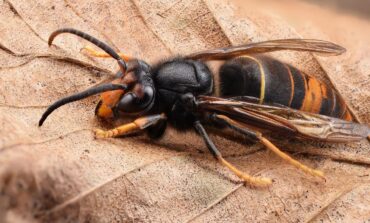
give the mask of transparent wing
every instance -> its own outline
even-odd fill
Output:
[[[283,134],[288,134],[296,137],[335,142],[357,141],[366,138],[370,133],[370,128],[366,125],[347,121],[322,115],[304,112],[285,107],[281,107],[257,104],[245,101],[206,96],[200,96],[198,99],[198,105],[200,110],[222,114],[236,120],[241,123],[261,129],[265,129],[273,131],[277,131]]]
[[[273,40],[255,43],[246,44],[238,46],[234,46],[222,48],[218,48],[209,50],[202,51],[188,55],[184,58],[192,59],[215,60],[224,60],[244,55],[250,54],[271,52],[275,51],[284,50],[305,51],[314,52],[326,55],[338,55],[344,53],[346,49],[338,45],[327,41],[311,39],[281,39],[279,40]]]

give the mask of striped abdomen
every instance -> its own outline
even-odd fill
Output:
[[[344,102],[335,90],[313,77],[303,73],[297,69],[289,65],[272,58],[264,56],[245,56],[245,57],[233,59],[226,62],[220,69],[221,96],[252,96],[258,98],[260,103],[276,103],[307,112],[316,113],[352,121],[352,117]]]

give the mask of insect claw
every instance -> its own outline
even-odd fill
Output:
[[[313,169],[314,175],[323,179],[326,181],[325,175],[323,171]]]
[[[234,174],[240,178],[247,184],[254,186],[260,187],[264,187],[268,186],[272,184],[272,180],[269,178],[258,177],[254,177],[248,174],[241,171],[227,161],[221,157],[218,158],[222,165],[223,165],[233,172]]]
[[[94,130],[95,136],[96,139],[106,138],[107,136],[106,131],[100,129],[96,129]]]

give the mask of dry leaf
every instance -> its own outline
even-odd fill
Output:
[[[37,122],[47,105],[61,97],[81,90],[111,78],[117,68],[114,61],[90,58],[78,52],[87,42],[69,34],[57,37],[52,48],[47,47],[47,36],[58,27],[73,27],[85,31],[107,42],[116,48],[152,63],[167,57],[211,48],[262,40],[294,37],[319,38],[334,41],[347,47],[348,53],[339,57],[324,58],[306,53],[280,52],[272,55],[293,64],[333,86],[341,93],[361,122],[370,122],[369,42],[360,36],[349,34],[369,29],[370,23],[363,19],[328,11],[307,3],[285,1],[288,8],[269,0],[267,7],[259,7],[255,1],[234,1],[239,6],[235,8],[220,0],[214,1],[142,1],[138,0],[116,1],[101,1],[41,0],[37,1],[3,0],[0,4],[0,122],[0,216],[1,222],[47,222],[51,221],[112,222],[138,221],[143,222],[216,222],[232,221],[239,222],[271,222],[364,221],[370,220],[370,147],[367,141],[348,144],[331,144],[275,141],[303,162],[325,171],[327,175],[326,183],[307,176],[268,152],[260,145],[251,145],[236,136],[211,135],[227,159],[248,173],[274,178],[274,184],[267,189],[245,187],[237,178],[214,161],[201,141],[194,133],[179,133],[170,129],[162,140],[153,143],[143,135],[118,139],[94,140],[92,130],[97,127],[109,127],[95,120],[93,113],[97,97],[66,105],[54,113],[41,129],[37,127]],[[321,23],[310,14],[311,22],[302,26],[304,15],[315,9],[320,16],[339,21],[332,29],[326,29],[330,24]],[[348,24],[348,32],[340,33],[336,27],[343,23]],[[359,24],[357,28],[349,27],[353,23]],[[297,15],[300,19],[288,22]]]

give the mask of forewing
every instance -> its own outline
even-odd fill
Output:
[[[341,54],[345,52],[345,48],[333,43],[327,41],[311,39],[282,39],[278,40],[273,40],[255,43],[245,44],[243,45],[212,49],[199,52],[191,54],[185,57],[189,59],[218,60],[224,60],[232,58],[249,54],[262,53],[284,50],[305,51],[314,52],[326,55],[337,55]]]
[[[322,115],[304,112],[290,108],[256,104],[244,101],[205,96],[200,96],[198,104],[200,110],[211,112],[215,112],[220,114],[224,114],[249,126],[280,132],[292,136],[303,138],[313,139],[325,141],[338,142],[357,141],[367,137],[370,133],[370,129],[368,126]]]

